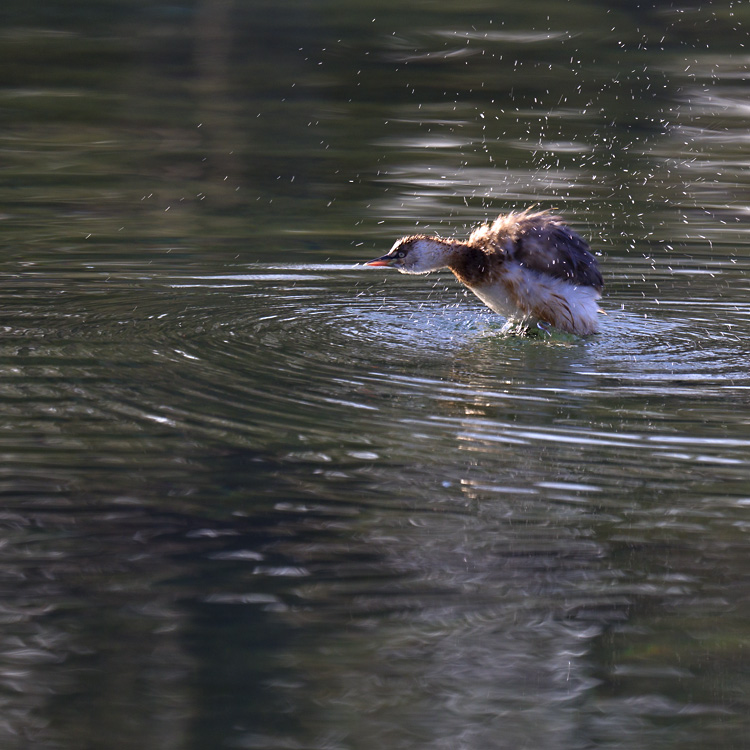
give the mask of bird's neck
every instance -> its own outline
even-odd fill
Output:
[[[471,253],[472,248],[464,242],[458,240],[436,237],[428,237],[427,240],[434,249],[434,253],[442,255],[445,261],[445,266],[452,269],[455,264],[460,262],[468,253]]]
[[[418,253],[419,261],[416,267],[418,273],[425,273],[443,268],[452,268],[458,262],[458,258],[464,245],[458,241],[432,236],[422,236],[415,241],[414,248]]]
[[[477,246],[457,241],[449,240],[450,248],[446,253],[449,260],[446,265],[454,274],[460,282],[468,286],[473,286],[485,280],[488,269],[488,261],[487,254]]]

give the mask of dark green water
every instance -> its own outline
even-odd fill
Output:
[[[4,749],[163,748],[540,750],[745,748],[750,727],[750,143],[747,136],[750,10],[746,4],[539,3],[333,2],[210,0],[192,5],[113,0],[25,3],[7,0],[0,11],[0,656],[0,744]],[[410,278],[360,266],[404,234],[424,230],[459,235],[498,212],[533,204],[560,211],[598,252],[607,287],[603,333],[590,339],[508,337],[501,323],[446,275]]]

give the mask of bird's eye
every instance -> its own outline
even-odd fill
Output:
[[[400,251],[396,253],[396,257],[400,259],[400,258],[404,258],[406,254],[404,251]]]

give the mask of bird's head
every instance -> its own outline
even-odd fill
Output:
[[[430,237],[422,235],[405,237],[397,241],[386,255],[366,263],[366,265],[373,267],[390,267],[407,274],[425,274],[447,266],[450,256],[451,246],[449,242],[436,237]]]

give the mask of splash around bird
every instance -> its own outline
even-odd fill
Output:
[[[447,239],[429,235],[415,235],[400,238],[387,254],[365,264],[372,267],[390,267],[407,274],[423,274],[447,268],[489,308],[509,319],[509,324],[538,324],[543,327],[551,326],[565,332],[584,336],[599,332],[598,321],[601,312],[598,303],[604,287],[603,279],[589,245],[559,217],[548,212],[527,210],[500,215],[494,222],[477,227],[466,240]]]

